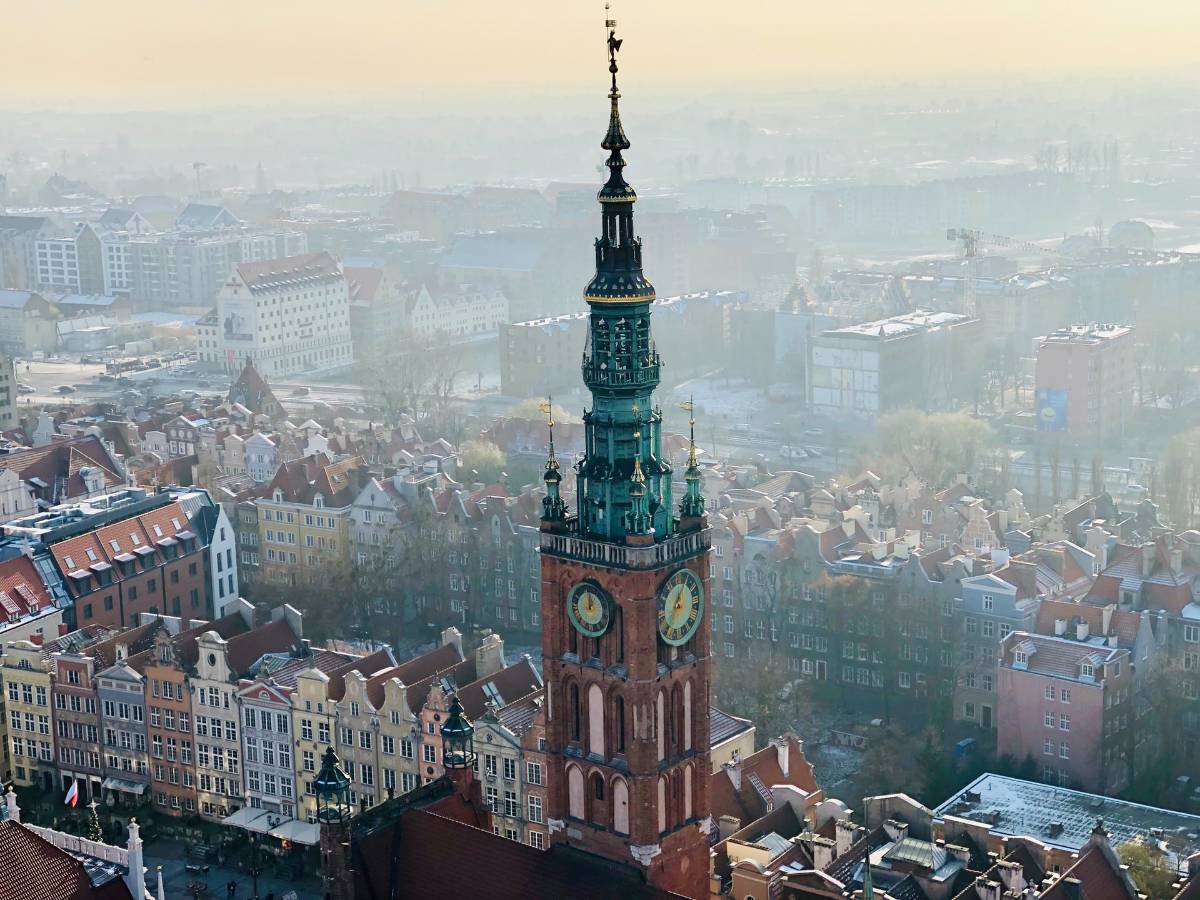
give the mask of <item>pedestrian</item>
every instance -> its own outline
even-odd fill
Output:
[[[227,891],[227,897],[231,900],[235,897],[237,885],[235,879],[230,879],[227,883],[226,887]]]

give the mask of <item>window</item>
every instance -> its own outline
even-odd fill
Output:
[[[1047,685],[1044,689],[1044,695],[1046,700],[1054,701],[1055,697],[1055,689],[1052,685]]]
[[[1053,728],[1055,725],[1055,717],[1054,713],[1050,711],[1046,711],[1044,714],[1044,726],[1048,728]]]
[[[1086,678],[1092,678],[1094,675],[1094,666],[1090,663],[1086,662],[1081,665],[1081,677]]]
[[[1059,757],[1065,759],[1070,759],[1070,751],[1069,742],[1064,741],[1059,744]]]
[[[423,758],[426,763],[436,763],[436,749],[434,745],[426,743],[422,745],[423,747]]]
[[[1053,756],[1055,752],[1055,741],[1051,738],[1045,738],[1043,746],[1043,754]]]
[[[1063,731],[1070,731],[1070,716],[1066,714],[1060,714],[1059,719],[1059,728]]]
[[[984,594],[982,597],[982,607],[984,611],[992,611],[994,608],[994,597],[990,594]]]
[[[1185,625],[1183,629],[1183,635],[1184,641],[1191,643],[1200,643],[1200,625]]]
[[[513,780],[516,776],[516,759],[505,757],[502,762],[503,768],[503,777],[507,780]]]
[[[1027,665],[1028,659],[1027,653],[1023,650],[1018,648],[1014,650],[1014,665],[1024,666]]]
[[[381,735],[381,752],[387,755],[394,755],[395,746],[393,737],[389,735]]]
[[[1067,704],[1071,703],[1071,690],[1067,688],[1063,688],[1061,691],[1060,698],[1062,703]]]
[[[542,785],[542,765],[539,763],[527,762],[526,767],[527,771],[526,782],[532,785]]]

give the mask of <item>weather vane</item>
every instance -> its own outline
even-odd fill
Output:
[[[609,70],[612,76],[612,91],[617,91],[616,76],[618,71],[617,54],[621,47],[623,40],[616,37],[615,31],[617,23],[615,19],[611,18],[611,3],[605,3],[606,16],[605,25],[608,32],[607,42],[609,53]]]

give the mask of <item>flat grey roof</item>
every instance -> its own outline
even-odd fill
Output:
[[[955,816],[992,825],[992,833],[1004,836],[1028,836],[1052,846],[1077,851],[1085,845],[1098,818],[1102,818],[1111,845],[1117,847],[1141,835],[1149,842],[1162,843],[1175,864],[1200,849],[1200,816],[1145,805],[990,773],[985,773],[936,808],[935,817]]]

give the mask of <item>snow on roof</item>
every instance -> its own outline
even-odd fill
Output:
[[[1142,835],[1149,844],[1163,842],[1173,863],[1200,850],[1200,816],[1154,807],[990,773],[985,773],[936,808],[935,817],[953,816],[992,824],[992,834],[1003,836],[1030,836],[1052,846],[1078,852],[1086,844],[1098,818],[1102,819],[1112,845],[1118,846]]]

